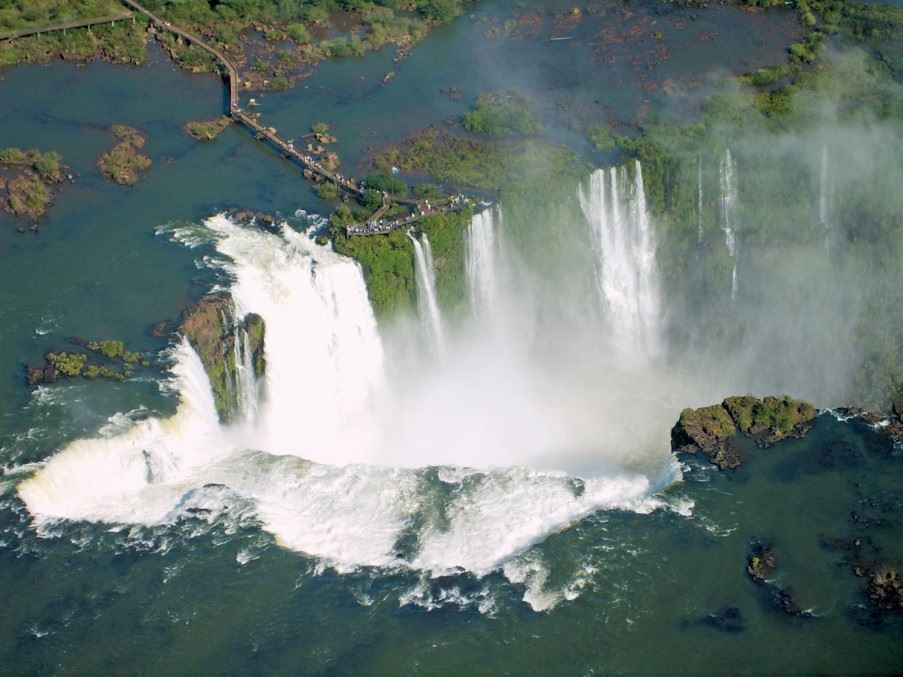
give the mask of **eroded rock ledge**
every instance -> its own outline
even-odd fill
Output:
[[[259,381],[265,373],[264,343],[265,333],[264,320],[258,315],[250,313],[240,318],[235,318],[232,298],[227,294],[207,294],[194,305],[183,312],[179,332],[188,339],[200,357],[209,378],[218,415],[222,421],[232,420],[236,413],[239,395],[238,388],[238,357],[246,347],[242,344],[236,345],[236,340],[247,341],[247,349],[254,372],[255,380]]]
[[[810,403],[785,396],[780,398],[770,396],[760,399],[752,396],[728,397],[720,404],[695,409],[687,408],[682,411],[679,420],[671,432],[671,447],[673,452],[695,453],[702,452],[709,456],[710,461],[722,470],[737,468],[743,464],[742,454],[733,439],[740,434],[753,438],[760,447],[767,447],[787,437],[800,437],[807,433],[811,422],[818,414],[816,407]]]

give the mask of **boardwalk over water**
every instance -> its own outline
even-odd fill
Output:
[[[221,68],[229,88],[228,116],[251,131],[257,139],[275,148],[288,159],[295,161],[322,180],[332,183],[344,193],[358,199],[363,198],[365,187],[338,173],[329,170],[312,156],[295,149],[293,142],[282,139],[273,127],[266,127],[239,106],[239,77],[237,69],[224,53],[193,34],[177,27],[157,16],[134,0],[119,0],[128,8],[147,17],[156,29],[169,32],[212,55]],[[385,203],[367,223],[346,225],[348,235],[385,234],[397,228],[411,225],[426,216],[458,211],[471,204],[471,200],[459,195],[433,203],[407,198],[392,198],[397,203],[412,206],[415,211],[410,216],[388,221],[381,218],[387,207]],[[88,27],[103,23],[135,18],[130,13],[117,16],[77,21],[14,32],[0,35],[0,39],[10,39],[72,28]]]
[[[363,198],[365,187],[338,173],[329,170],[313,157],[296,149],[292,141],[287,141],[278,136],[274,128],[264,126],[253,116],[244,111],[239,105],[238,97],[239,79],[237,68],[223,53],[200,38],[171,24],[152,13],[134,0],[120,0],[128,7],[147,16],[158,29],[167,31],[204,50],[215,58],[222,68],[229,87],[229,116],[253,132],[256,138],[276,148],[287,158],[295,161],[322,180],[332,183],[343,192],[357,199]],[[380,218],[386,209],[382,206],[367,223],[346,225],[346,232],[350,235],[384,234],[398,228],[410,225],[429,215],[459,211],[471,203],[466,197],[458,195],[451,198],[445,198],[434,204],[409,198],[393,198],[394,202],[414,207],[415,212],[407,217],[388,221]]]

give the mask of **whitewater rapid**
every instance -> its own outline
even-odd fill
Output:
[[[419,569],[434,575],[465,570],[481,576],[507,564],[551,533],[597,510],[611,508],[647,512],[664,504],[654,493],[680,475],[675,465],[654,481],[639,472],[626,472],[609,462],[607,471],[581,478],[554,468],[525,467],[532,444],[550,455],[577,424],[563,415],[559,428],[543,423],[560,415],[551,404],[559,400],[563,414],[569,405],[562,392],[546,392],[528,380],[493,380],[495,390],[461,382],[461,370],[484,375],[499,367],[475,350],[473,362],[457,364],[398,393],[386,372],[384,348],[359,266],[285,224],[278,233],[237,225],[221,214],[180,239],[193,246],[212,240],[222,268],[229,274],[237,317],[256,312],[266,323],[264,384],[234,384],[252,393],[247,417],[228,426],[219,423],[206,373],[192,346],[183,338],[172,349],[172,384],[181,401],[174,416],[123,423],[124,432],[73,441],[18,487],[18,493],[40,528],[61,519],[148,525],[173,524],[192,510],[226,511],[231,501],[250,502],[259,524],[284,546],[315,557],[342,572],[364,567]],[[477,217],[471,235],[480,251],[471,250],[474,295],[485,308],[497,294],[493,261],[496,234],[491,216]],[[235,342],[241,361],[250,368],[246,342]],[[525,366],[512,361],[511,375]],[[599,433],[586,430],[586,441]]]

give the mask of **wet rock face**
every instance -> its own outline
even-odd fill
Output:
[[[723,470],[736,468],[743,464],[742,456],[733,439],[741,433],[755,439],[759,446],[767,447],[784,438],[807,434],[811,422],[819,411],[808,402],[788,398],[742,396],[726,398],[720,405],[713,405],[696,409],[684,409],[671,432],[671,447],[674,452],[693,453],[702,452],[710,457],[711,462]]]
[[[179,332],[188,339],[200,358],[209,378],[217,411],[221,420],[228,421],[235,416],[237,404],[237,389],[236,337],[246,335],[255,377],[261,380],[265,371],[264,347],[265,327],[263,319],[258,315],[252,313],[240,318],[234,318],[234,303],[228,294],[208,294],[200,299],[196,304],[183,312]]]

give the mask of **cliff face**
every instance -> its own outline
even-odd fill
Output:
[[[236,336],[242,337],[246,334],[256,381],[264,377],[266,367],[264,353],[265,327],[263,319],[258,315],[251,313],[241,318],[234,318],[234,305],[229,294],[208,294],[200,299],[196,304],[183,312],[179,330],[190,342],[200,357],[209,378],[217,411],[221,420],[228,423],[235,416],[238,399],[237,389]]]
[[[727,398],[720,404],[694,409],[684,409],[671,432],[671,451],[689,453],[702,452],[709,456],[712,463],[723,469],[732,469],[742,465],[742,455],[733,440],[738,434],[744,434],[755,439],[760,446],[767,447],[782,439],[792,436],[801,436],[808,432],[809,424],[818,414],[817,409],[810,403],[785,396],[781,398],[744,396]]]

